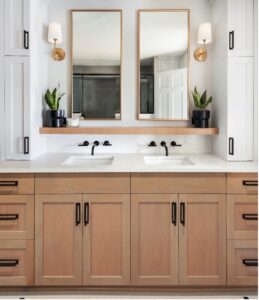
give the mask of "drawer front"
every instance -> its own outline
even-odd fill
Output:
[[[256,173],[231,173],[227,175],[227,192],[231,194],[247,194],[256,195],[258,192],[258,177]]]
[[[12,240],[17,239],[34,239],[34,196],[30,195],[15,195],[17,196],[8,195],[6,196],[0,195],[0,239],[7,239]]]
[[[70,194],[93,193],[130,193],[130,174],[37,174],[35,180],[35,188],[36,194]]]
[[[257,240],[229,240],[228,243],[228,285],[249,286],[247,285],[256,286],[257,284],[258,259],[257,252]]]
[[[257,239],[258,221],[257,200],[257,196],[253,195],[228,195],[227,200],[227,217],[228,239]]]
[[[215,193],[217,194],[222,193],[226,193],[226,179],[225,174],[220,173],[218,174],[201,173],[195,174],[190,173],[174,174],[167,174],[163,173],[155,174],[137,174],[132,174],[131,185],[132,193],[165,193],[163,194],[172,193]]]
[[[29,194],[34,194],[34,174],[0,174],[0,195]]]
[[[34,241],[30,240],[26,241],[22,240],[11,240],[7,241],[0,241],[0,286],[30,286],[34,285],[34,254],[33,247]]]

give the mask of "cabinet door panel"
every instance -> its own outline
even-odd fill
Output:
[[[108,194],[106,195],[84,195],[84,206],[87,211],[84,212],[84,218],[88,218],[89,222],[85,222],[83,238],[84,251],[83,256],[83,276],[85,285],[130,285],[130,195],[122,194]]]
[[[30,0],[5,0],[5,55],[28,56],[29,54],[29,42],[30,20]]]
[[[131,222],[131,244],[132,284],[137,285],[178,285],[178,225],[172,223],[172,203],[178,204],[178,196],[165,194],[162,195],[156,194],[149,195],[145,194],[139,194],[137,195],[132,195]]]
[[[221,285],[226,284],[226,200],[224,195],[210,195],[206,194],[194,195],[180,195],[180,206],[184,204],[186,208],[180,213],[185,220],[184,225],[180,223],[179,234],[179,258],[180,285]]]
[[[36,222],[36,248],[35,252],[36,262],[36,285],[82,285],[82,222],[81,213],[78,209],[77,203],[82,204],[82,195],[61,195],[57,196],[51,195],[44,195],[40,196],[36,196],[36,214],[35,218]],[[80,224],[76,225],[79,217],[81,220]]]
[[[30,84],[30,66],[28,57],[5,57],[5,116],[6,134],[5,132],[6,140],[6,159],[30,159],[28,142],[24,138],[29,138],[30,134]]]

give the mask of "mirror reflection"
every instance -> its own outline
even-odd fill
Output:
[[[139,11],[139,92],[139,119],[170,120],[188,120],[188,76],[189,54],[189,10],[166,10],[164,11]]]
[[[121,119],[121,25],[121,11],[72,11],[72,49],[73,103],[72,108],[73,114],[81,114],[82,118],[87,119]]]

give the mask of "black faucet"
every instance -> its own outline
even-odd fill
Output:
[[[87,141],[82,142],[84,143],[77,145],[80,147],[88,147],[89,146],[89,142]]]
[[[148,145],[148,147],[157,147],[156,142],[155,141],[151,141]]]
[[[100,142],[99,144],[99,141],[95,141],[93,144],[91,152],[91,155],[94,156],[94,153],[95,147],[99,146]]]
[[[162,141],[161,144],[161,146],[165,148],[165,153],[167,157],[169,155],[168,150],[168,149],[167,145],[165,141]]]
[[[172,141],[171,144],[172,147],[182,147],[182,145],[180,144],[178,144],[174,141]]]

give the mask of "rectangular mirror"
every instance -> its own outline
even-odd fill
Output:
[[[81,114],[83,119],[92,120],[121,120],[121,93],[122,37],[122,12],[118,10],[74,10],[71,12],[72,36],[72,83],[73,89],[72,98],[72,110],[73,114]]]
[[[189,70],[189,31],[190,24],[189,19],[189,10],[140,10],[138,15],[139,25],[138,76],[139,89],[138,98],[138,120],[175,120],[180,121],[189,119],[189,101],[188,92]]]

